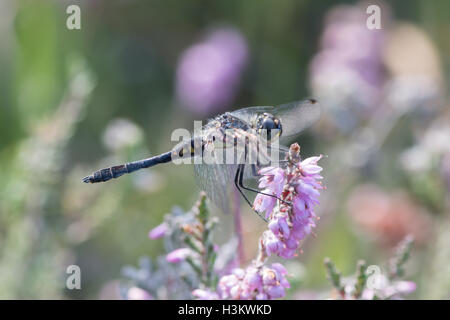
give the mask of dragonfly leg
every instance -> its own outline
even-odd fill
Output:
[[[240,171],[240,166],[238,166],[238,168],[236,172],[234,182],[236,187],[244,198],[248,204],[252,207],[252,205],[251,203],[243,192],[239,186],[238,179],[239,179]]]
[[[258,216],[266,222],[268,222],[268,220],[264,218],[261,214],[255,210],[254,210],[253,206],[249,200],[240,187],[239,183],[239,179],[241,174],[242,169],[241,165],[239,165],[237,170],[236,171],[234,182],[236,187],[249,205]]]
[[[261,194],[268,196],[273,197],[282,202],[288,205],[291,205],[291,203],[280,198],[275,195],[262,192],[259,190],[247,187],[243,185],[243,178],[245,165],[239,165],[238,169],[239,175],[239,182],[238,180],[239,187],[240,187],[245,190],[251,191],[256,193]],[[252,171],[256,169],[253,169],[254,165],[252,165]]]

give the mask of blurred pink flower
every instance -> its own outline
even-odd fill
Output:
[[[178,263],[185,260],[191,253],[191,250],[188,248],[181,248],[173,251],[168,254],[167,253],[166,259],[168,262],[173,263]]]
[[[158,239],[162,237],[166,234],[167,230],[167,224],[165,223],[163,223],[159,225],[151,230],[150,231],[148,235],[150,239]]]
[[[363,185],[357,187],[351,194],[348,201],[348,206],[349,212],[354,222],[363,230],[374,236],[379,243],[388,247],[393,246],[408,235],[412,235],[417,244],[424,244],[429,237],[432,226],[431,218],[412,199],[402,192],[386,192],[373,185]]]
[[[127,293],[127,299],[130,300],[152,300],[154,299],[152,295],[145,290],[142,289],[137,287],[133,287],[129,289]]]
[[[190,47],[182,54],[179,63],[176,76],[176,91],[178,99],[181,104],[192,111],[202,114],[206,114],[223,107],[231,101],[235,95],[242,71],[247,59],[247,45],[243,37],[237,30],[230,28],[224,28],[213,31],[207,36],[205,40]]]
[[[409,295],[415,291],[417,287],[416,283],[412,281],[407,281],[399,280],[390,282],[386,279],[383,286],[379,288],[373,289],[369,288],[365,288],[362,294],[361,298],[365,300],[382,299],[403,299],[405,295]]]
[[[286,278],[287,270],[279,263],[275,263],[270,266],[259,266],[251,265],[245,269],[237,268],[233,269],[231,273],[222,277],[219,281],[218,286],[217,293],[206,290],[194,290],[193,295],[200,299],[220,299],[243,300],[267,300],[280,298],[285,295],[285,290],[291,286]]]
[[[355,125],[359,117],[369,116],[379,105],[384,79],[382,56],[383,45],[385,41],[384,30],[369,30],[366,25],[367,16],[364,6],[340,5],[331,10],[327,16],[323,33],[321,39],[321,49],[313,59],[310,65],[310,85],[314,95],[334,112],[332,119],[342,129],[349,130]]]
[[[215,292],[209,290],[199,289],[195,289],[192,293],[193,296],[199,300],[215,300],[219,299],[219,295]]]

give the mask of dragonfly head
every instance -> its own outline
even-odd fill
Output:
[[[259,116],[258,115],[256,127],[258,134],[266,136],[268,141],[271,141],[276,139],[281,135],[282,131],[282,127],[280,119],[276,118],[276,117],[269,113],[264,113]]]

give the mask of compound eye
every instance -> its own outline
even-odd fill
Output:
[[[281,125],[278,119],[275,119],[271,117],[265,118],[261,125],[261,129],[265,130],[265,132],[266,136],[269,141],[275,138],[281,134]],[[273,129],[274,130],[276,131],[274,133]]]
[[[276,129],[276,125],[273,119],[271,118],[267,118],[263,121],[262,125],[262,129],[269,130]]]

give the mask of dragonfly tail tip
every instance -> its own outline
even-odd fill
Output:
[[[92,176],[87,176],[83,178],[82,181],[85,183],[92,183]]]

